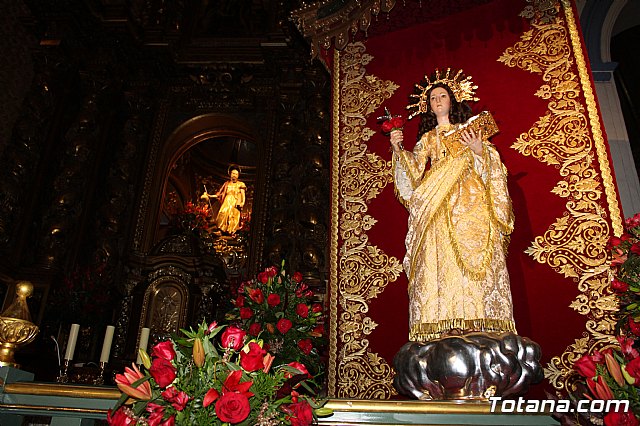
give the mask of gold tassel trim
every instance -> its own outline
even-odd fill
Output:
[[[411,329],[409,337],[410,341],[425,342],[443,337],[443,333],[449,332],[452,330],[457,329],[465,333],[474,331],[481,332],[496,332],[494,333],[508,332],[517,333],[514,322],[510,320],[496,319],[487,318],[483,319],[469,319],[456,318],[454,319],[442,320],[435,323],[422,323],[414,325]]]

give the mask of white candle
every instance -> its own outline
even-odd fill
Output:
[[[146,328],[142,328],[139,342],[138,347],[137,355],[137,359],[136,363],[139,365],[142,364],[142,360],[139,354],[140,349],[145,350],[146,352],[147,347],[150,330],[151,329],[144,327]]]
[[[114,333],[115,327],[111,325],[107,326],[103,343],[100,359],[100,363],[107,363],[109,360],[110,352]]]
[[[65,354],[64,359],[67,360],[72,360],[74,355],[77,338],[80,326],[79,324],[72,324],[71,326]]]

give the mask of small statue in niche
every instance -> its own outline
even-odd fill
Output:
[[[247,188],[245,184],[239,180],[240,169],[237,165],[233,165],[228,168],[229,180],[223,184],[216,194],[210,194],[206,191],[199,197],[210,203],[210,198],[216,198],[220,203],[220,208],[216,217],[215,222],[218,228],[223,234],[230,235],[234,235],[241,225],[241,213],[246,200],[246,192]]]

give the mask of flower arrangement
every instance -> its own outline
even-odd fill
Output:
[[[615,409],[601,413],[581,413],[582,424],[617,425],[640,425],[640,357],[637,347],[637,340],[640,336],[640,212],[631,218],[626,219],[624,233],[619,237],[611,237],[607,245],[610,256],[611,291],[618,297],[619,307],[617,314],[616,332],[618,345],[613,347],[608,347],[601,351],[595,350],[582,356],[574,364],[574,369],[580,378],[574,383],[575,392],[569,396],[575,401],[586,398],[606,401],[615,400],[628,401],[628,406],[620,407],[616,405]]]
[[[611,255],[611,270],[613,277],[611,283],[611,287],[618,296],[620,308],[618,316],[617,329],[625,335],[639,337],[640,333],[640,212],[625,220],[625,230],[620,237],[611,237],[607,245]]]
[[[387,135],[395,130],[402,130],[405,124],[406,124],[406,120],[402,116],[398,115],[392,115],[389,110],[385,106],[384,110],[386,115],[376,118],[380,121],[382,121],[381,129],[383,133]]]
[[[640,354],[633,346],[634,340],[620,335],[617,339],[620,347],[614,348],[608,348],[601,352],[596,350],[591,354],[584,355],[574,363],[574,368],[586,383],[586,389],[581,385],[581,397],[585,396],[589,399],[594,399],[606,401],[615,400],[627,400],[629,406],[611,405],[614,409],[604,413],[590,413],[591,421],[595,416],[604,415],[602,420],[606,426],[621,425],[639,425],[638,415],[640,414]]]
[[[161,342],[152,348],[151,357],[144,351],[139,351],[143,364],[140,368],[134,364],[115,376],[115,382],[123,394],[113,409],[109,410],[107,420],[110,425],[140,425],[159,426],[182,425],[291,425],[298,426],[309,425],[320,415],[327,415],[332,412],[322,407],[323,403],[315,400],[309,385],[313,379],[302,363],[274,364],[274,356],[266,351],[262,341],[248,338],[244,331],[234,326],[220,325],[214,322],[208,326],[204,323],[195,330],[181,330],[184,336]]]
[[[256,279],[240,284],[235,299],[231,301],[235,308],[226,314],[226,319],[236,324],[250,336],[264,341],[265,348],[275,355],[277,362],[284,363],[296,361],[303,363],[309,367],[314,375],[321,374],[324,364],[320,361],[325,336],[323,308],[321,304],[313,301],[313,293],[303,281],[302,273],[296,272],[290,276],[285,272],[284,261],[280,268],[272,266],[259,273]]]
[[[178,229],[182,232],[190,232],[198,235],[209,230],[209,226],[208,218],[210,214],[210,209],[208,205],[203,203],[197,205],[191,202],[187,202],[182,210],[179,211],[174,218]]]

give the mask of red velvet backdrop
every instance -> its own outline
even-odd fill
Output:
[[[541,345],[543,353],[542,365],[546,367],[552,357],[558,357],[585,332],[585,324],[588,317],[569,307],[580,294],[576,277],[566,276],[561,266],[539,262],[525,251],[559,219],[566,215],[568,199],[551,191],[564,179],[559,164],[546,163],[530,155],[524,155],[512,147],[521,134],[526,134],[549,109],[550,100],[535,95],[545,83],[540,72],[533,72],[498,61],[507,48],[514,46],[531,27],[530,20],[519,15],[529,3],[524,0],[495,0],[458,13],[382,34],[371,34],[363,43],[372,60],[366,64],[366,73],[384,81],[391,81],[399,86],[391,96],[366,117],[366,127],[377,132],[365,141],[369,151],[387,161],[391,159],[388,138],[380,133],[376,117],[383,115],[383,107],[388,107],[392,113],[407,116],[406,106],[415,83],[435,69],[462,68],[478,86],[477,93],[480,101],[472,105],[474,112],[491,111],[501,131],[492,139],[509,171],[509,189],[514,205],[516,223],[510,246],[508,260],[516,323],[519,334],[529,337]],[[394,282],[390,282],[378,296],[369,300],[367,315],[378,325],[367,336],[369,353],[380,355],[390,365],[397,350],[408,340],[406,278],[402,272]],[[401,261],[405,252],[404,239],[407,228],[407,212],[394,196],[393,183],[388,183],[380,193],[367,204],[367,213],[377,221],[367,233],[368,243]],[[334,396],[376,398],[383,394],[372,395],[364,389],[359,393],[357,384],[346,385],[338,378]],[[414,145],[418,121],[417,117],[405,126],[405,147],[410,150]],[[338,302],[337,327],[333,328],[337,351],[342,350],[345,340],[340,322],[340,312],[343,308]],[[389,15],[389,20],[402,19],[407,11],[399,1]],[[602,197],[596,202],[605,209],[604,220],[610,225],[609,205],[600,186]],[[590,166],[599,174],[601,165],[595,152]],[[336,276],[339,282],[344,272],[339,265]],[[341,251],[344,238],[337,239],[337,250]],[[341,224],[343,208],[341,203],[337,218]],[[581,93],[578,101],[583,107],[586,103]],[[541,385],[532,394],[542,396]],[[342,355],[338,354],[335,362],[343,363]],[[339,120],[341,126],[345,111],[341,110]],[[342,150],[337,158],[344,163]],[[590,124],[600,130],[600,122]],[[340,94],[339,102],[344,102],[344,94]]]

